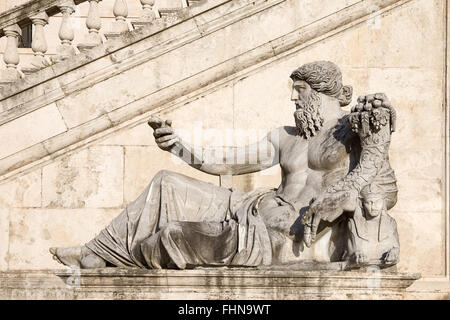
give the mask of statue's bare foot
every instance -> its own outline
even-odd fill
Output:
[[[53,247],[49,249],[50,253],[53,255],[53,259],[64,265],[68,266],[72,268],[80,268],[81,266],[82,252],[82,247],[75,247],[59,248]]]
[[[50,248],[50,252],[53,256],[54,259],[60,263],[73,268],[91,269],[92,268],[102,268],[106,267],[106,261],[97,255],[88,248],[84,246],[81,247],[55,248],[55,247]]]
[[[383,263],[386,264],[394,264],[398,263],[399,259],[399,248],[393,248],[386,252],[383,258]]]

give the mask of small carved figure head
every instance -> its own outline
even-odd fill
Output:
[[[360,197],[363,207],[366,218],[373,218],[379,216],[385,209],[385,205],[384,194],[382,190],[378,186],[374,185],[369,185],[361,190]]]
[[[291,79],[294,81],[291,99],[296,105],[296,110],[294,114],[295,121],[300,135],[307,139],[316,135],[321,128],[324,120],[322,114],[322,98],[320,94],[324,94],[337,99],[342,107],[350,103],[352,95],[352,88],[342,86],[342,75],[339,69],[334,63],[325,61],[320,61],[302,65],[291,74]]]

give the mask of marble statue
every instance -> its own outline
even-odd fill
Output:
[[[395,204],[397,195],[396,178],[389,162],[388,153],[391,135],[395,131],[396,113],[385,94],[381,93],[359,97],[357,105],[348,113],[341,108],[350,104],[353,91],[352,87],[343,85],[341,71],[334,63],[326,61],[306,63],[292,73],[292,100],[295,104],[294,118],[296,126],[283,126],[272,131],[256,145],[237,148],[234,159],[223,159],[223,153],[213,148],[191,147],[174,132],[171,121],[154,116],[149,121],[157,144],[161,149],[177,155],[194,168],[211,175],[238,175],[257,172],[276,165],[281,165],[282,182],[277,189],[259,189],[246,193],[218,186],[165,170],[159,172],[136,200],[132,202],[103,230],[93,239],[83,246],[66,248],[50,248],[53,258],[67,266],[78,268],[127,267],[150,268],[190,268],[200,266],[269,266],[277,264],[277,251],[280,245],[287,242],[302,242],[307,247],[314,246],[317,235],[328,227],[333,231],[329,253],[329,262],[347,261],[358,267],[370,264],[393,266],[399,261],[399,243],[395,220],[387,213]],[[236,163],[235,159],[249,159],[257,152],[256,163]]]

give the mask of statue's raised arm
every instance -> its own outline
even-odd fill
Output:
[[[153,128],[155,140],[158,146],[163,150],[168,151],[180,158],[192,167],[206,173],[214,175],[238,175],[256,172],[263,170],[278,164],[278,129],[271,131],[262,139],[254,144],[238,147],[220,147],[204,148],[201,146],[191,146],[177,135],[172,127],[172,120],[163,120],[156,116],[152,116],[147,123]]]

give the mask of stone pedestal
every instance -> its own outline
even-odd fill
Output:
[[[405,299],[405,290],[421,276],[417,274],[393,273],[378,271],[313,271],[242,268],[202,268],[191,270],[152,270],[107,268],[95,270],[68,270],[13,271],[0,273],[0,299],[174,299],[178,300],[201,299],[288,299],[299,300],[322,299]]]
[[[12,83],[20,79],[20,75],[17,69],[11,68],[6,68],[8,69],[4,69],[0,70],[0,85],[3,85]]]

